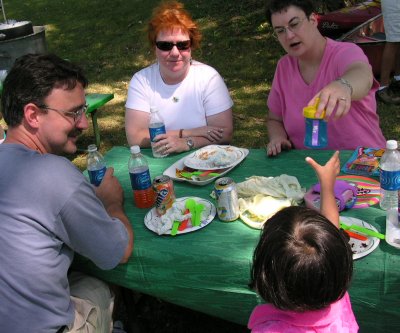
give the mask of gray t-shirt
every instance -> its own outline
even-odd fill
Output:
[[[21,333],[32,332],[55,332],[60,327],[73,322],[73,307],[70,298],[67,274],[75,252],[89,258],[102,269],[110,269],[116,266],[122,258],[128,242],[128,235],[125,227],[119,219],[110,218],[101,202],[96,196],[93,188],[79,170],[65,158],[50,154],[41,154],[18,144],[1,144],[0,149],[0,331],[5,332]]]

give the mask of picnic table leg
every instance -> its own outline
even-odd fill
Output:
[[[100,147],[100,134],[97,121],[97,109],[96,109],[91,112],[91,117],[93,126],[93,130],[95,138],[95,143],[98,148]]]

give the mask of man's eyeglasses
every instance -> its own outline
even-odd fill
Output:
[[[183,41],[180,41],[176,43],[171,42],[167,41],[156,41],[156,43],[155,43],[158,49],[159,49],[162,51],[171,51],[174,46],[176,46],[178,50],[182,51],[183,50],[188,50],[191,46],[191,40],[187,40]]]
[[[303,22],[306,18],[301,19],[297,17],[296,17],[292,19],[287,26],[279,26],[274,28],[274,32],[277,37],[280,37],[284,36],[287,32],[287,30],[290,30],[291,32],[296,33],[300,28],[301,27]]]
[[[50,110],[55,111],[63,115],[73,118],[75,122],[78,122],[81,118],[84,113],[86,113],[88,106],[89,105],[85,104],[76,108],[75,110],[69,111],[58,110],[47,106],[46,105],[42,105],[38,106],[40,108],[46,110]]]

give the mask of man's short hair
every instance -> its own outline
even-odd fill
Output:
[[[6,122],[9,127],[13,127],[18,125],[22,122],[24,110],[24,106],[31,102],[37,105],[44,105],[44,99],[56,88],[61,88],[72,91],[79,82],[84,88],[89,84],[81,68],[53,54],[28,54],[18,58],[11,69],[4,81],[1,101],[2,113]]]

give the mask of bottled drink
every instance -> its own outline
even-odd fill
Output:
[[[154,139],[157,135],[166,133],[165,125],[163,120],[157,108],[155,107],[151,107],[150,110],[150,115],[149,128],[150,138],[153,155],[153,156],[157,158],[161,158],[166,156],[169,154],[162,154],[155,151],[154,147],[153,147],[156,142]]]
[[[130,176],[133,193],[134,201],[135,205],[140,208],[149,208],[153,206],[155,198],[150,175],[148,164],[146,158],[141,154],[139,146],[135,145],[130,148],[131,156],[128,165]]]
[[[388,140],[386,144],[386,151],[382,156],[380,162],[380,185],[381,189],[380,206],[382,209],[387,210],[390,208],[398,208],[398,192],[400,188],[400,153],[397,149],[398,145],[396,140]]]
[[[92,144],[88,146],[87,166],[90,182],[91,183],[96,186],[99,186],[103,178],[106,171],[106,165],[103,156],[97,150],[96,144]]]
[[[386,223],[386,230],[385,239],[388,244],[400,249],[400,231],[399,218],[398,209],[397,207],[387,208]]]
[[[319,98],[317,98],[316,104],[311,106],[303,107],[303,114],[305,118],[305,131],[304,144],[307,148],[318,149],[326,147],[328,143],[327,130],[327,122],[323,119],[325,115],[325,111],[318,117],[316,117],[316,113],[319,101]]]

